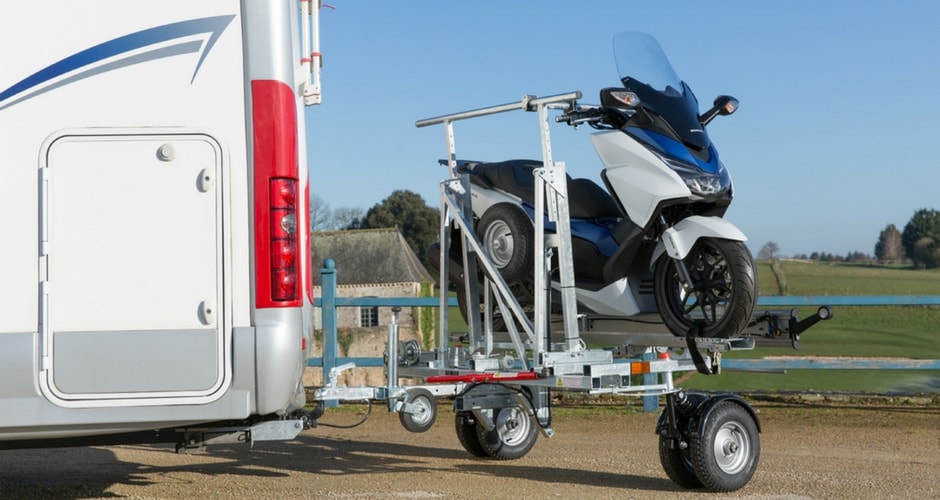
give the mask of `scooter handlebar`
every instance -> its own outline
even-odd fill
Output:
[[[592,108],[585,110],[576,110],[570,111],[556,117],[555,120],[558,123],[567,123],[568,125],[575,126],[585,123],[602,121],[603,115],[597,108]]]

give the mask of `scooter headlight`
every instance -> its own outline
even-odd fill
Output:
[[[694,166],[668,158],[663,157],[664,162],[679,175],[691,192],[695,195],[705,197],[713,197],[723,195],[730,189],[731,183],[730,178],[723,164],[719,163],[719,169],[714,173],[706,172]]]

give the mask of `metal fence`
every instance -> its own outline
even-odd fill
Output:
[[[340,357],[337,351],[338,342],[337,307],[440,307],[440,299],[436,297],[419,298],[415,297],[337,297],[336,269],[331,259],[327,259],[325,266],[321,269],[322,285],[321,297],[316,299],[314,305],[322,309],[323,357],[308,359],[308,366],[323,368],[324,379],[331,368],[351,362],[360,367],[384,367],[383,358],[365,357]],[[773,371],[787,370],[826,369],[935,370],[940,370],[940,360],[934,359],[832,358],[817,358],[769,359],[724,359],[721,367],[730,370]],[[940,295],[922,295],[900,296],[879,295],[875,296],[765,296],[758,299],[758,307],[845,306],[940,306]],[[644,397],[644,408],[655,408],[657,397]],[[448,302],[448,307],[457,307],[456,299],[451,297]]]

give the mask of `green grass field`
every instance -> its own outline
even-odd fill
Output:
[[[841,306],[834,309],[834,318],[820,323],[801,336],[802,351],[775,348],[731,353],[726,357],[761,358],[767,356],[816,356],[899,357],[921,359],[940,359],[940,307],[924,306]],[[940,373],[926,371],[868,370],[792,370],[785,375],[741,372],[727,372],[717,376],[691,375],[681,386],[690,389],[721,390],[837,391],[882,393],[940,391]],[[916,270],[908,268],[791,261],[780,261],[776,269],[789,295],[940,295],[940,270]],[[779,295],[781,286],[769,262],[758,262],[760,295]]]
[[[923,270],[901,267],[812,262],[804,261],[778,261],[778,268],[783,272],[787,295],[940,295],[940,269]],[[769,261],[758,261],[757,265],[760,290],[760,295],[781,295]]]

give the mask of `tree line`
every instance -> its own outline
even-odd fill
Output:
[[[793,256],[793,258],[815,260],[826,262],[866,262],[875,261],[883,263],[900,263],[909,262],[917,268],[940,268],[940,211],[930,208],[918,209],[901,231],[893,224],[889,224],[881,231],[875,244],[873,256],[860,251],[852,252],[844,256],[821,252],[814,252],[810,255],[802,254]],[[759,259],[776,259],[780,250],[778,243],[772,241],[765,244],[757,255]]]

